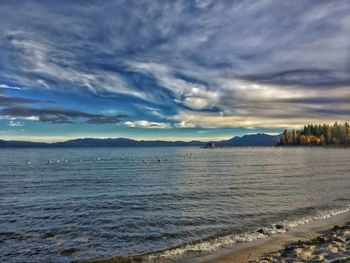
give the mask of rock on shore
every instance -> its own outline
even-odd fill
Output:
[[[326,262],[341,263],[350,262],[350,222],[349,222],[341,226],[336,225],[333,228],[326,231],[321,235],[309,241],[300,241],[287,245],[283,250],[267,255],[266,255],[259,259],[251,262],[259,262],[263,263],[278,262],[286,263],[299,262]]]

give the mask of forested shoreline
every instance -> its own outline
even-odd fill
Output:
[[[283,146],[296,146],[300,145],[305,146],[350,146],[350,128],[349,123],[340,124],[336,122],[332,125],[326,124],[311,124],[305,125],[303,129],[295,130],[285,130],[279,141],[276,145]]]

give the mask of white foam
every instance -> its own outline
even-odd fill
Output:
[[[230,246],[236,243],[241,242],[249,242],[257,239],[266,238],[268,235],[256,232],[247,233],[236,235],[238,234],[233,234],[214,238],[209,240],[198,242],[193,243],[163,251],[159,253],[150,254],[145,258],[148,260],[153,260],[162,258],[166,258],[180,256],[186,253],[193,252],[211,252],[215,251],[220,248]]]
[[[320,211],[314,215],[308,217],[304,217],[300,219],[290,221],[286,220],[279,224],[274,224],[269,227],[261,228],[261,231],[257,232],[250,232],[242,234],[231,234],[210,239],[202,241],[195,242],[181,246],[158,252],[147,255],[144,259],[151,261],[168,258],[181,256],[187,253],[196,252],[213,252],[220,248],[232,246],[234,244],[240,242],[250,242],[258,239],[267,238],[268,236],[280,233],[283,233],[290,229],[295,227],[301,225],[317,220],[321,219],[325,219],[338,214],[343,213],[350,211],[350,204],[346,208],[340,209],[334,209],[326,211]],[[283,228],[277,229],[275,225],[283,225]]]
[[[347,207],[339,209],[333,209],[325,211],[320,211],[314,215],[313,216],[305,217],[302,218],[297,220],[289,221],[284,221],[282,224],[286,226],[288,228],[292,228],[312,222],[316,220],[325,219],[326,219],[338,214],[348,212],[350,211],[350,205],[347,206]]]

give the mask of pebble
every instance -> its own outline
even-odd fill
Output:
[[[305,241],[300,240],[294,243],[287,245],[284,249],[277,253],[273,253],[265,256],[255,262],[287,262],[285,263],[294,262],[330,262],[335,263],[350,262],[350,222],[342,226],[335,225],[330,231],[325,231],[325,234],[319,236],[311,240]],[[256,231],[263,234],[266,231],[262,228]],[[278,228],[276,224],[275,226],[276,230]]]
[[[346,238],[344,237],[338,237],[338,236],[334,238],[334,241],[342,243],[345,243],[346,242]]]
[[[320,261],[324,260],[325,256],[325,255],[326,254],[322,253],[318,255],[317,255],[312,258],[312,260],[322,260]]]
[[[330,251],[333,253],[337,253],[338,252],[338,248],[336,247],[331,247]]]

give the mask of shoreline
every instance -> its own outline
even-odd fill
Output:
[[[103,258],[92,260],[74,261],[72,262],[99,263],[132,263],[136,262],[185,263],[232,263],[273,262],[285,262],[282,260],[271,260],[279,256],[283,256],[283,251],[294,244],[300,244],[303,242],[306,244],[313,243],[313,240],[325,234],[325,232],[330,232],[335,227],[346,225],[349,227],[349,236],[350,234],[350,211],[346,211],[323,218],[317,219],[310,222],[292,227],[288,231],[271,235],[265,238],[252,240],[254,241],[236,243],[229,247],[224,248],[220,248],[216,251],[202,255],[197,254],[189,255],[183,257],[157,258],[151,258],[148,256],[156,254],[162,251],[147,254],[131,256],[117,256],[109,258]],[[290,263],[295,261],[286,261]]]
[[[284,233],[280,233],[264,239],[255,240],[250,242],[237,244],[234,248],[221,250],[216,253],[200,258],[182,261],[182,263],[192,262],[201,263],[232,263],[255,262],[279,262],[283,261],[283,258],[275,259],[279,257],[283,257],[283,252],[284,252],[294,246],[297,249],[296,243],[303,245],[304,244],[310,244],[318,250],[316,239],[330,233],[335,228],[346,225],[350,228],[350,211],[348,211],[343,213],[335,215],[325,219],[321,219],[302,225],[296,227]]]

